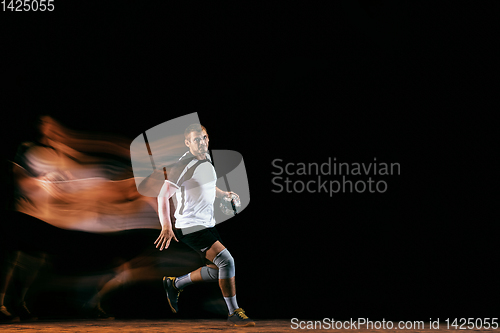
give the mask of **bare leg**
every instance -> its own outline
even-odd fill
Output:
[[[0,288],[0,306],[4,306],[4,298],[9,284],[13,274],[14,268],[15,266],[20,252],[16,251],[11,257],[10,253],[7,255],[4,263],[2,263],[4,266],[2,270],[2,273],[0,283],[1,283]]]
[[[236,292],[235,281],[235,277],[232,277],[228,279],[220,279],[218,280],[222,293],[224,297],[231,297],[235,296]],[[207,259],[212,263],[206,266],[214,269],[219,269],[213,262],[214,258],[225,248],[218,240],[207,250],[205,257]],[[189,274],[189,280],[185,280],[175,286],[181,289],[190,284],[204,281],[201,274],[202,266]],[[179,278],[183,280],[183,277]]]
[[[214,281],[218,279],[220,289],[221,289],[228,311],[228,324],[238,326],[255,326],[255,323],[246,316],[242,308],[239,307],[236,298],[236,292],[234,270],[234,260],[220,241],[216,241],[205,253],[205,258],[211,262],[207,267],[213,269],[217,269],[213,263],[214,259],[220,267],[218,276],[212,270],[202,270],[206,267],[201,267],[194,271],[178,278],[168,277],[164,277],[163,281],[169,304],[174,313],[178,312],[177,304],[179,295],[183,288],[193,283],[200,282],[206,280],[210,280]],[[225,277],[232,276],[229,278],[220,278],[221,276]],[[216,259],[219,254],[221,256]]]
[[[14,268],[16,265],[18,256],[21,252],[17,251],[15,252],[10,252],[6,253],[2,263],[0,279],[0,312],[1,310],[0,317],[3,319],[11,319],[13,318],[11,313],[7,311],[7,309],[4,304],[7,290],[13,274]]]
[[[22,287],[19,302],[21,304],[25,301],[25,297],[28,290],[31,286],[35,280],[41,267],[45,264],[46,257],[46,253],[21,253],[17,256],[19,265],[22,269],[24,277],[22,281]]]

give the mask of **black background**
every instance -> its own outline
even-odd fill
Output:
[[[498,111],[498,3],[342,1],[333,3],[192,5],[181,9],[158,2],[87,2],[68,4],[56,0],[54,13],[2,13],[2,153],[11,160],[19,143],[32,138],[37,115],[49,114],[72,129],[119,134],[131,139],[157,124],[194,111],[209,131],[212,149],[233,149],[243,154],[249,181],[252,202],[240,216],[221,225],[221,232],[237,263],[238,301],[254,318],[337,318],[434,319],[438,317],[498,317],[498,245],[496,236],[498,185],[498,151],[494,113]],[[401,174],[385,178],[389,189],[383,194],[338,193],[331,198],[325,193],[272,193],[272,162],[276,157],[288,162],[324,162],[330,157],[349,162],[396,162],[401,164]],[[4,199],[7,204],[10,192],[6,189]]]

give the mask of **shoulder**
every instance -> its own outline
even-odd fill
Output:
[[[177,184],[185,171],[193,161],[195,159],[193,155],[188,151],[174,164],[167,170],[167,179],[171,182]]]

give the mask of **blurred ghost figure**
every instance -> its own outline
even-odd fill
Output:
[[[31,285],[35,279],[38,271],[44,263],[45,253],[41,252],[25,251],[4,252],[4,259],[5,267],[3,267],[0,283],[0,320],[5,321],[34,320],[37,318],[32,315],[26,304],[25,297]],[[11,281],[15,269],[22,284],[20,290],[17,291],[16,300],[14,304],[14,314],[11,313],[4,304],[8,286]]]
[[[70,252],[82,258],[82,251],[89,261],[97,258],[109,258],[108,263],[117,257],[122,265],[116,268],[115,275],[108,280],[114,282],[124,280],[129,260],[144,250],[145,241],[128,244],[126,249],[116,249],[108,242],[111,238],[119,243],[123,232],[136,230],[159,229],[156,200],[139,195],[129,166],[129,140],[112,135],[94,134],[71,130],[63,126],[51,117],[45,116],[40,118],[39,126],[40,136],[36,141],[21,144],[12,166],[15,200],[12,215],[0,223],[2,239],[3,267],[0,284],[0,320],[15,320],[17,316],[23,319],[34,318],[26,306],[25,296],[46,258],[46,253]],[[16,270],[25,272],[21,290],[11,313],[4,303],[8,287]],[[98,292],[85,304],[89,313],[97,318],[111,318],[101,309],[100,300],[110,286],[104,283],[105,289]]]

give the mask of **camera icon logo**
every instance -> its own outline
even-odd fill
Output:
[[[137,189],[141,195],[151,197],[158,197],[165,181],[170,180],[169,172],[189,150],[185,143],[184,130],[192,124],[201,124],[198,117],[197,113],[192,113],[164,122],[149,129],[135,138],[131,143],[130,150],[132,168]],[[210,161],[214,167],[217,179],[216,186],[223,191],[231,191],[237,194],[240,200],[221,200],[216,204],[220,205],[220,209],[214,209],[214,217],[217,224],[232,218],[246,208],[250,201],[249,185],[246,171],[242,155],[234,150],[210,150],[209,157]],[[234,213],[230,214],[232,209]]]

